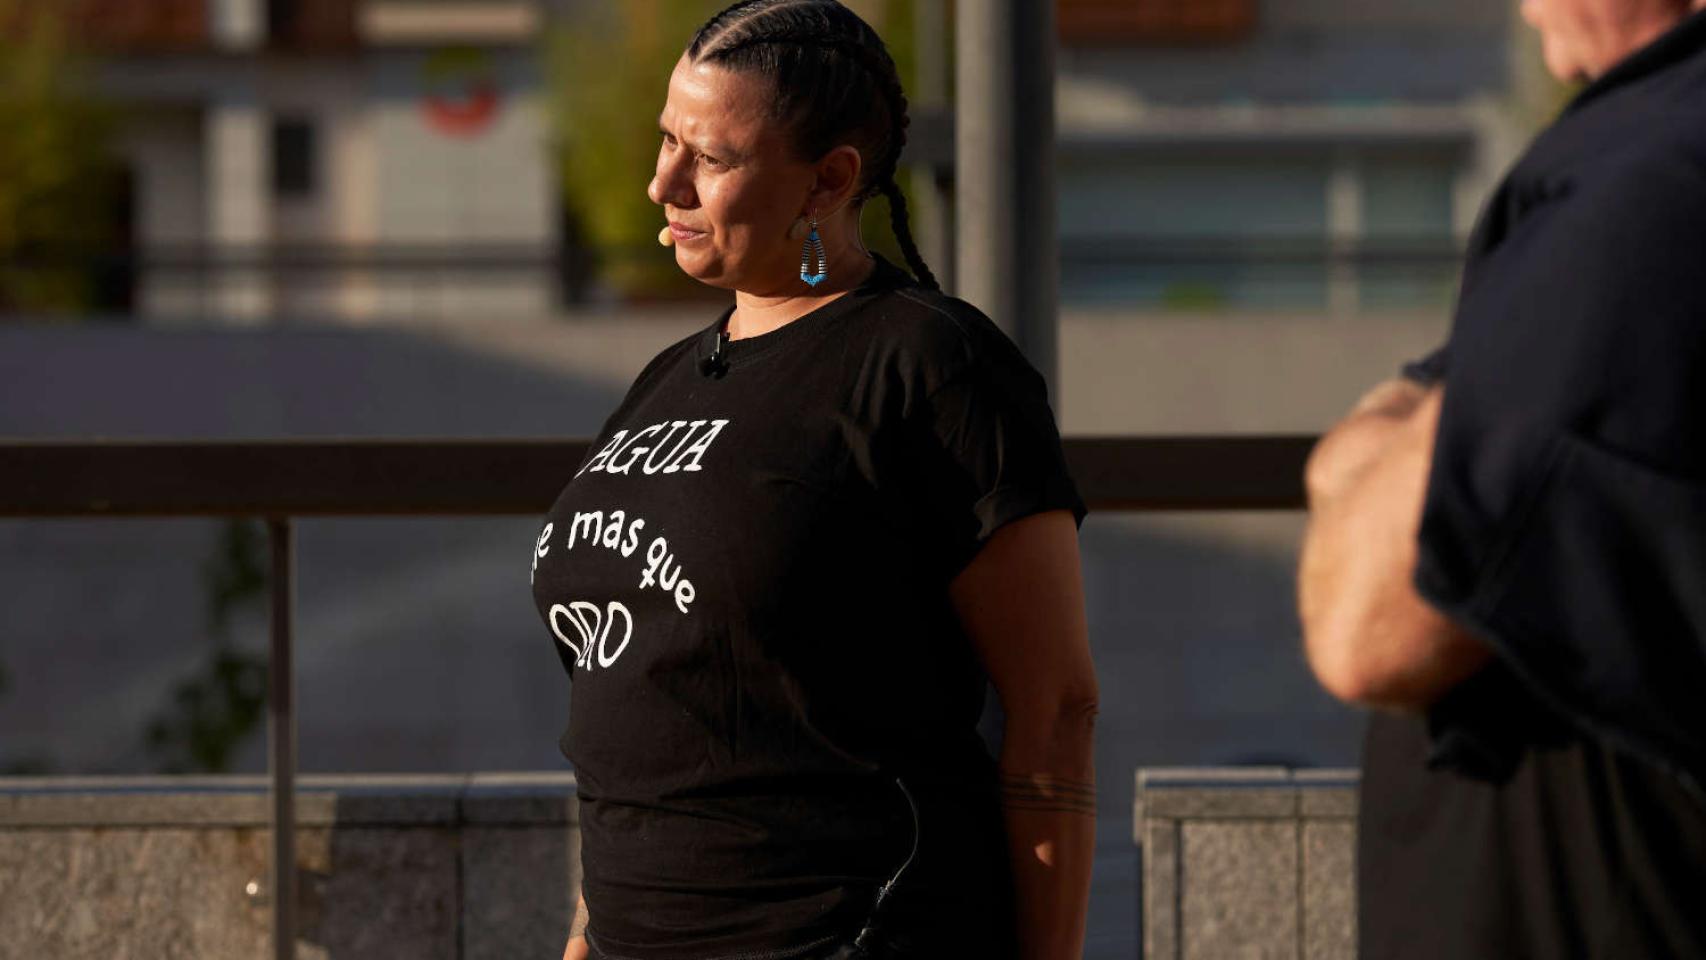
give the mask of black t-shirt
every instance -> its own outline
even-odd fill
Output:
[[[722,372],[702,367],[726,319],[666,349],[644,369],[552,509],[536,546],[533,591],[574,688],[563,749],[576,768],[581,804],[582,858],[592,937],[606,956],[652,960],[795,956],[860,932],[879,888],[918,850],[882,909],[891,927],[931,955],[1001,956],[1011,948],[1011,884],[991,757],[976,731],[987,680],[950,604],[947,585],[999,526],[1029,513],[1084,509],[1067,472],[1043,381],[999,330],[968,304],[916,287],[904,273],[882,261],[862,287],[771,333],[727,343]]]
[[[1410,958],[1599,958],[1706,957],[1706,506],[1706,15],[1697,15],[1613,69],[1581,94],[1513,169],[1478,223],[1448,346],[1408,369],[1416,380],[1444,382],[1445,399],[1422,518],[1416,586],[1426,599],[1496,651],[1495,664],[1442,699],[1425,718],[1376,715],[1366,745],[1359,862],[1363,960]]]

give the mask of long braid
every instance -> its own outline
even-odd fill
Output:
[[[892,145],[884,174],[879,181],[879,188],[889,202],[891,227],[911,270],[918,281],[930,290],[940,291],[941,286],[919,252],[912,233],[906,198],[896,179],[898,163],[907,142],[910,124],[909,105],[891,60],[888,70],[872,71],[879,80],[883,80],[892,118]]]
[[[703,26],[689,45],[689,56],[737,66],[759,66],[740,63],[737,54],[756,48],[814,47],[846,56],[863,67],[888,113],[889,134],[878,143],[870,179],[855,199],[861,203],[881,193],[889,202],[891,226],[907,262],[918,281],[929,289],[940,290],[939,284],[922,257],[913,238],[905,195],[895,179],[910,123],[908,104],[895,66],[879,38],[870,27],[835,0],[745,0],[722,11]],[[766,31],[766,20],[792,21]],[[763,66],[778,67],[779,61],[767,61]],[[787,98],[779,98],[779,108]]]
[[[890,205],[891,226],[909,265],[920,284],[933,291],[941,291],[940,284],[923,259],[917,247],[911,231],[905,195],[892,177],[885,182],[882,189]]]

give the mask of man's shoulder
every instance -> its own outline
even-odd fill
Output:
[[[1706,109],[1691,108],[1663,114],[1669,122],[1655,122],[1652,128],[1622,144],[1607,144],[1600,160],[1568,181],[1567,207],[1578,217],[1592,217],[1621,222],[1634,227],[1659,226],[1706,232],[1706,220],[1699,216],[1706,208]]]

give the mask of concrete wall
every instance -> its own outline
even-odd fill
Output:
[[[572,777],[531,774],[425,778],[317,777],[302,783],[296,851],[300,917],[297,956],[303,960],[406,957],[412,960],[499,960],[560,955],[579,891],[579,851]],[[0,957],[48,957],[64,960],[124,957],[257,957],[270,955],[267,796],[259,777],[188,779],[0,780]]]
[[[1205,960],[1236,957],[1266,960],[1354,960],[1356,953],[1355,847],[1356,775],[1351,771],[1300,771],[1220,768],[1138,771],[1134,837],[1142,848],[1143,957],[1147,960]]]
[[[457,777],[304,777],[298,808],[299,957],[308,960],[399,957],[462,960],[556,956],[566,936],[579,888],[579,850],[572,776],[487,774]],[[270,903],[266,793],[261,777],[0,779],[0,944],[0,957],[265,956],[269,943]],[[1357,777],[1350,771],[1291,771],[1281,768],[1140,769],[1136,778],[1133,838],[1141,853],[1142,890],[1125,910],[1140,917],[1142,957],[1152,960],[1243,957],[1282,960],[1351,960],[1356,954],[1354,845]]]

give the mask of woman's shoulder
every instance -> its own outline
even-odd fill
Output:
[[[985,358],[991,351],[1011,347],[1011,342],[993,321],[975,306],[949,294],[914,283],[894,287],[880,298],[879,310],[872,311],[876,333],[917,350],[931,358],[947,362],[967,362]]]
[[[896,286],[881,297],[877,310],[869,311],[873,336],[894,348],[898,357],[920,367],[932,379],[949,380],[968,370],[989,367],[1029,366],[1014,343],[993,321],[975,306],[951,295],[916,284]]]

